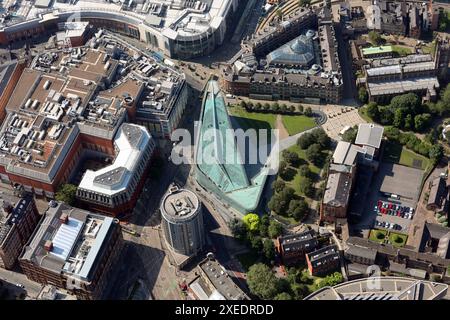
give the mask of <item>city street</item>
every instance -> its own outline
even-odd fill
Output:
[[[7,282],[11,284],[10,288],[14,288],[17,296],[25,292],[27,297],[26,299],[34,299],[37,297],[43,286],[40,284],[33,281],[28,280],[24,274],[0,268],[0,280]],[[15,285],[20,284],[24,286],[24,288],[21,288]]]

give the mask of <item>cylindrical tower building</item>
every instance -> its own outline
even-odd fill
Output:
[[[160,207],[163,229],[166,240],[173,250],[178,253],[189,256],[194,255],[201,251],[205,243],[205,235],[201,203],[196,194],[189,190],[185,189],[181,189],[176,186],[172,185],[167,193],[163,198]]]

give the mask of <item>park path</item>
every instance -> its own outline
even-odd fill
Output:
[[[280,140],[282,140],[289,137],[289,134],[283,123],[282,118],[282,117],[279,113],[276,118],[275,127],[275,128],[279,130],[279,136]]]

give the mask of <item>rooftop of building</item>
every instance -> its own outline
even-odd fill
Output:
[[[115,158],[112,164],[96,171],[88,170],[85,172],[79,185],[79,189],[86,190],[101,194],[108,195],[116,194],[122,192],[128,188],[133,176],[133,174],[139,164],[148,145],[152,143],[152,138],[148,131],[145,127],[129,123],[123,123],[120,128],[114,140],[114,144],[117,151]]]
[[[36,229],[22,253],[20,259],[29,261],[34,264],[42,268],[58,274],[62,273],[76,277],[84,281],[89,281],[92,275],[92,271],[95,267],[99,260],[99,255],[114,223],[113,218],[107,217],[76,208],[71,207],[63,203],[52,202],[48,209],[45,213],[40,225]]]
[[[330,245],[321,248],[310,253],[307,253],[308,258],[310,262],[313,267],[318,267],[324,264],[328,264],[329,263],[340,259],[339,254],[338,248],[334,245]]]
[[[228,273],[222,265],[217,261],[213,259],[207,259],[199,264],[199,268],[203,271],[205,275],[220,295],[227,300],[247,300],[248,298],[246,294],[241,290],[231,278]]]
[[[172,185],[169,189],[166,195],[162,198],[161,205],[162,213],[166,219],[169,219],[174,222],[186,220],[190,219],[194,216],[199,212],[199,208],[201,204],[197,195],[193,192],[187,189],[181,189],[176,186]]]
[[[376,46],[378,47],[374,47],[364,48],[362,49],[362,53],[364,56],[380,54],[391,53],[393,52],[393,50],[392,46]]]
[[[31,20],[41,15],[51,13],[55,15],[73,12],[78,12],[82,15],[86,12],[104,12],[127,17],[135,22],[162,33],[168,37],[174,39],[181,37],[192,37],[212,29],[217,29],[225,17],[232,4],[232,0],[213,0],[185,1],[179,0],[171,1],[159,0],[132,2],[125,3],[115,0],[111,2],[107,2],[99,0],[81,0],[76,2],[76,8],[72,3],[56,1],[40,0],[39,3],[26,7],[20,3],[13,9],[14,15],[10,20],[2,22],[4,26],[12,25],[25,20]]]
[[[350,165],[350,166],[356,164],[356,161],[361,148],[348,142],[343,141],[339,141],[333,154],[333,163],[337,164]]]
[[[246,210],[254,210],[258,205],[267,177],[270,168],[265,166],[271,159],[270,154],[273,146],[269,143],[266,150],[268,153],[266,158],[259,153],[256,165],[246,160],[253,148],[245,148],[245,154],[242,150],[242,146],[239,146],[232,131],[233,127],[225,105],[224,97],[216,81],[209,81],[206,87],[203,101],[201,119],[201,127],[199,131],[198,138],[196,158],[197,168],[210,182],[230,199]]]
[[[305,298],[305,300],[395,300],[433,300],[442,298],[446,293],[448,289],[448,285],[440,283],[433,282],[401,277],[380,277],[376,278],[372,277],[350,281],[331,287],[325,287],[313,293]],[[373,286],[374,280],[379,285]]]
[[[156,113],[168,113],[184,80],[183,76],[142,52],[137,52],[103,32],[99,32],[85,46],[69,49],[59,49],[42,52],[35,57],[30,67],[25,69],[6,107],[8,113],[0,132],[0,163],[6,166],[8,171],[46,182],[52,182],[65,156],[79,132],[108,140],[112,140],[126,115],[126,109],[138,103],[138,109],[149,110]]]
[[[283,249],[286,253],[292,249],[296,250],[299,247],[314,249],[318,244],[317,237],[315,231],[311,230],[308,230],[303,232],[295,234],[283,236],[279,239],[281,245]]]
[[[333,172],[328,175],[327,183],[324,194],[323,203],[330,206],[337,207],[344,207],[348,204],[350,196],[352,181],[352,177],[349,175],[342,172]]]
[[[372,123],[364,123],[360,125],[359,123],[357,136],[355,142],[356,145],[368,146],[379,149],[381,145],[381,142],[383,137],[384,127],[376,125]]]
[[[301,35],[268,54],[266,58],[268,63],[274,65],[292,65],[304,67],[309,67],[314,61],[315,56],[313,38],[315,37],[316,31],[310,30],[305,34]]]
[[[0,246],[7,237],[13,226],[21,220],[26,212],[26,208],[28,208],[30,202],[34,201],[32,196],[30,194],[26,194],[25,196],[20,198],[15,196],[11,194],[2,194],[0,198]]]
[[[294,85],[322,88],[342,85],[342,74],[337,49],[337,42],[333,25],[320,19],[321,12],[317,13],[313,9],[301,8],[285,16],[283,21],[275,26],[264,28],[242,42],[242,48],[237,58],[229,67],[224,69],[224,77],[230,81],[248,83],[286,83]],[[316,19],[319,18],[319,26],[314,30],[299,31],[297,37],[286,43],[282,43],[274,50],[262,59],[253,53],[253,47],[266,42],[272,42],[273,37],[276,37],[292,24],[305,19]]]

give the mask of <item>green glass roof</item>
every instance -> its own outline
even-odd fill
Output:
[[[393,51],[392,46],[378,46],[380,47],[375,47],[363,48],[362,51],[363,55],[368,55],[384,53],[388,53]]]
[[[224,192],[229,192],[247,187],[249,183],[241,157],[237,149],[232,132],[227,129],[232,129],[231,123],[226,108],[224,100],[216,81],[210,81],[207,85],[204,101],[202,116],[202,122],[199,134],[200,134],[197,152],[197,161],[199,169],[212,180],[217,187]]]
[[[203,100],[200,128],[198,134],[196,155],[197,171],[197,181],[207,189],[213,191],[218,194],[219,198],[226,200],[231,206],[242,213],[250,212],[254,210],[258,207],[260,199],[268,174],[268,169],[262,165],[257,171],[255,166],[246,166],[242,160],[246,155],[241,155],[235,141],[234,135],[232,129],[234,129],[229,118],[224,100],[216,81],[209,81],[205,89],[205,94]]]

